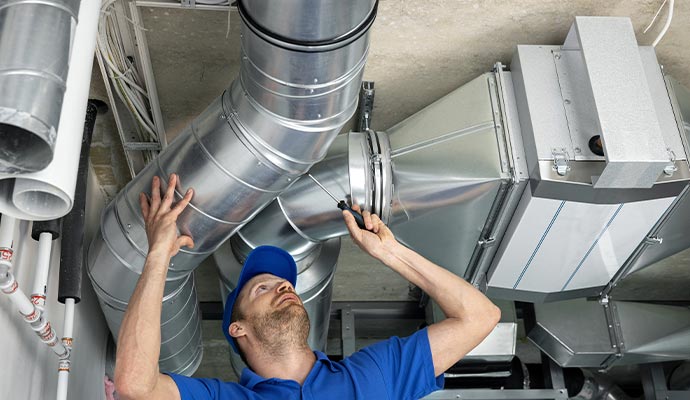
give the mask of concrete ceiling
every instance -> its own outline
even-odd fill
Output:
[[[623,0],[595,1],[529,0],[513,1],[427,0],[423,1],[381,0],[377,19],[372,29],[370,52],[364,78],[375,82],[376,90],[373,127],[378,130],[385,130],[492,67],[497,60],[508,66],[516,44],[561,44],[575,16],[584,15],[622,16],[631,17],[640,45],[649,45],[661,29],[666,13],[665,9],[652,30],[646,34],[641,33],[660,5],[662,0]],[[141,7],[141,12],[146,33],[168,139],[172,139],[182,130],[216,97],[226,88],[238,73],[240,19],[237,12]],[[92,160],[105,193],[111,197],[130,179],[111,113],[99,120],[97,136],[92,147]],[[666,71],[690,88],[690,25],[690,2],[678,1],[676,5],[673,23],[664,39],[657,47],[657,54]],[[92,97],[106,100],[104,85],[96,66],[92,83]]]

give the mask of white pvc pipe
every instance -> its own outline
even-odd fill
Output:
[[[32,294],[32,301],[39,307],[45,307],[46,289],[50,267],[50,260],[52,244],[52,233],[48,232],[42,232],[39,236],[37,261],[34,280],[34,284]]]
[[[69,348],[71,353],[73,336],[74,316],[75,299],[71,298],[67,298],[64,303],[65,307],[64,312],[64,335],[62,340],[63,344]],[[66,400],[68,391],[69,375],[71,363],[69,359],[64,360],[60,360],[59,367],[57,393],[56,400]]]
[[[21,289],[17,286],[15,290],[10,293],[7,293],[12,302],[18,309],[21,314],[25,316],[31,315],[35,310],[35,306]],[[14,277],[12,275],[12,281],[16,284]]]
[[[64,333],[63,337],[67,338],[71,341],[73,333],[74,316],[75,302],[75,298],[66,298],[64,305],[65,306],[64,313],[64,327],[63,333]]]
[[[43,171],[20,175],[0,175],[0,181],[4,179],[15,179],[13,194],[0,196],[0,213],[9,214],[17,218],[29,220],[49,220],[65,216],[71,209],[73,204],[82,138],[96,41],[98,20],[101,4],[101,0],[83,0],[81,4],[71,52],[66,87],[57,135],[53,160]]]
[[[6,214],[3,214],[0,223],[0,248],[11,248],[13,240],[16,221],[15,218]]]
[[[65,363],[61,361],[59,364],[58,381],[56,400],[67,400],[68,387],[69,379],[69,369],[64,368],[70,368],[64,366]]]

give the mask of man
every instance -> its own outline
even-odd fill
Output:
[[[140,200],[149,243],[149,251],[144,269],[125,314],[119,335],[115,376],[117,390],[123,400],[158,399],[417,399],[443,387],[442,373],[480,343],[495,328],[501,313],[485,296],[462,279],[398,243],[391,232],[376,215],[362,212],[367,230],[359,229],[351,214],[344,212],[344,220],[354,241],[360,248],[422,289],[439,304],[447,318],[406,338],[395,337],[366,348],[339,362],[332,362],[322,353],[312,351],[307,344],[309,321],[301,301],[294,291],[296,269],[294,261],[288,253],[273,247],[259,247],[247,258],[236,289],[229,294],[224,317],[224,332],[234,350],[242,354],[250,369],[245,369],[239,383],[227,383],[214,379],[199,379],[160,373],[158,367],[161,301],[169,259],[183,246],[193,247],[192,238],[177,233],[176,220],[193,196],[191,188],[179,203],[172,205],[177,177],[172,174],[165,195],[161,200],[159,178],[153,178],[151,201],[142,192]]]

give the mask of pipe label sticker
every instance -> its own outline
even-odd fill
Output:
[[[11,248],[0,248],[0,260],[12,261],[13,251]]]

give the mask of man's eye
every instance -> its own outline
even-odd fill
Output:
[[[267,289],[267,286],[265,285],[261,285],[257,288],[257,292],[263,291]]]

